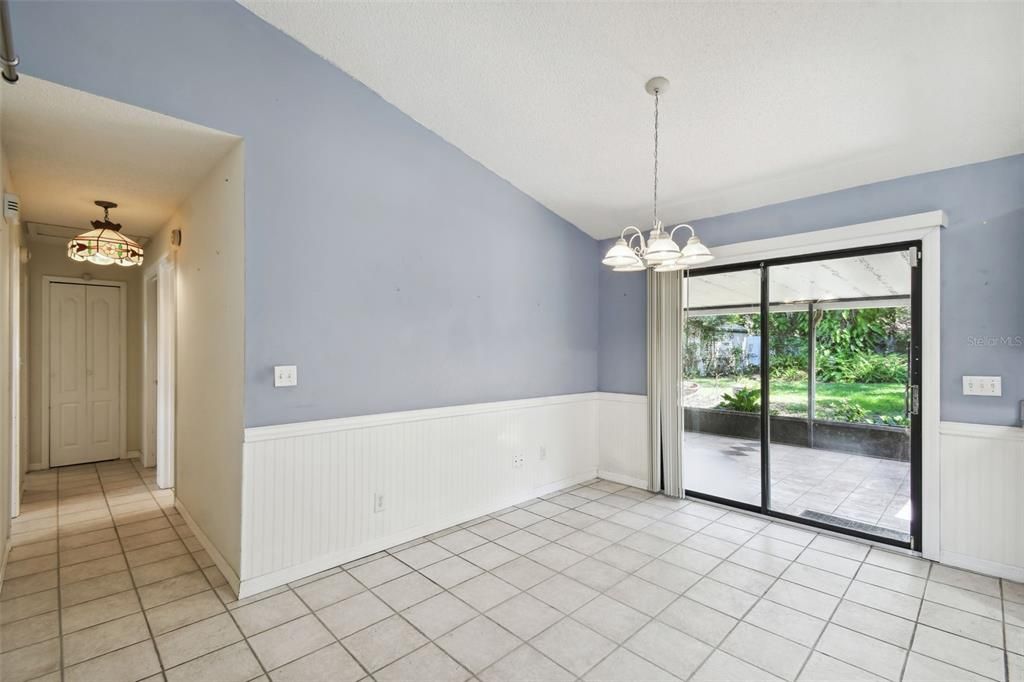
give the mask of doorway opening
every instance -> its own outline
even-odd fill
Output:
[[[143,272],[144,372],[143,445],[142,460],[145,467],[156,467],[156,481],[159,488],[165,489],[174,487],[175,411],[176,381],[175,367],[176,353],[176,322],[175,269],[171,258],[165,256]]]
[[[682,389],[688,495],[909,549],[921,548],[921,245],[920,241],[704,268],[689,272],[684,282],[685,309]]]

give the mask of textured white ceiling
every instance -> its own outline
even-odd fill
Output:
[[[246,7],[315,51],[547,207],[596,237],[613,236],[628,223],[646,224],[650,219],[652,99],[642,89],[649,76],[663,75],[673,81],[662,107],[662,217],[669,221],[697,218],[1024,151],[1024,3],[521,3],[416,3],[276,2],[241,0]]]
[[[228,134],[28,76],[22,75],[16,86],[4,88],[2,106],[3,146],[14,184],[21,201],[22,220],[87,229],[91,220],[102,218],[102,211],[92,203],[97,199],[112,200],[120,205],[110,213],[113,221],[121,223],[129,235],[152,236],[167,222],[176,208],[212,167],[240,139]]]

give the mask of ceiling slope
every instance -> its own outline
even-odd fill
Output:
[[[714,215],[891,178],[1024,152],[1024,3],[408,3],[274,2],[242,0],[242,4],[383,96],[400,109],[595,238],[614,236],[625,224],[650,222],[652,155],[652,102],[642,86],[654,74],[669,77],[672,87],[663,99],[660,200],[664,219],[679,220]]]

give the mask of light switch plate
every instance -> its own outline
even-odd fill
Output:
[[[993,396],[997,397],[1002,395],[1001,388],[1001,376],[963,376],[963,395],[984,396]]]
[[[297,366],[292,365],[290,366],[274,366],[274,386],[277,387],[297,386]]]

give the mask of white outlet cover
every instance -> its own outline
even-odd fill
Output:
[[[1001,388],[1001,376],[963,376],[962,381],[963,395],[999,397],[1002,395]]]
[[[277,387],[297,386],[297,366],[292,365],[290,366],[274,366],[274,386]]]

